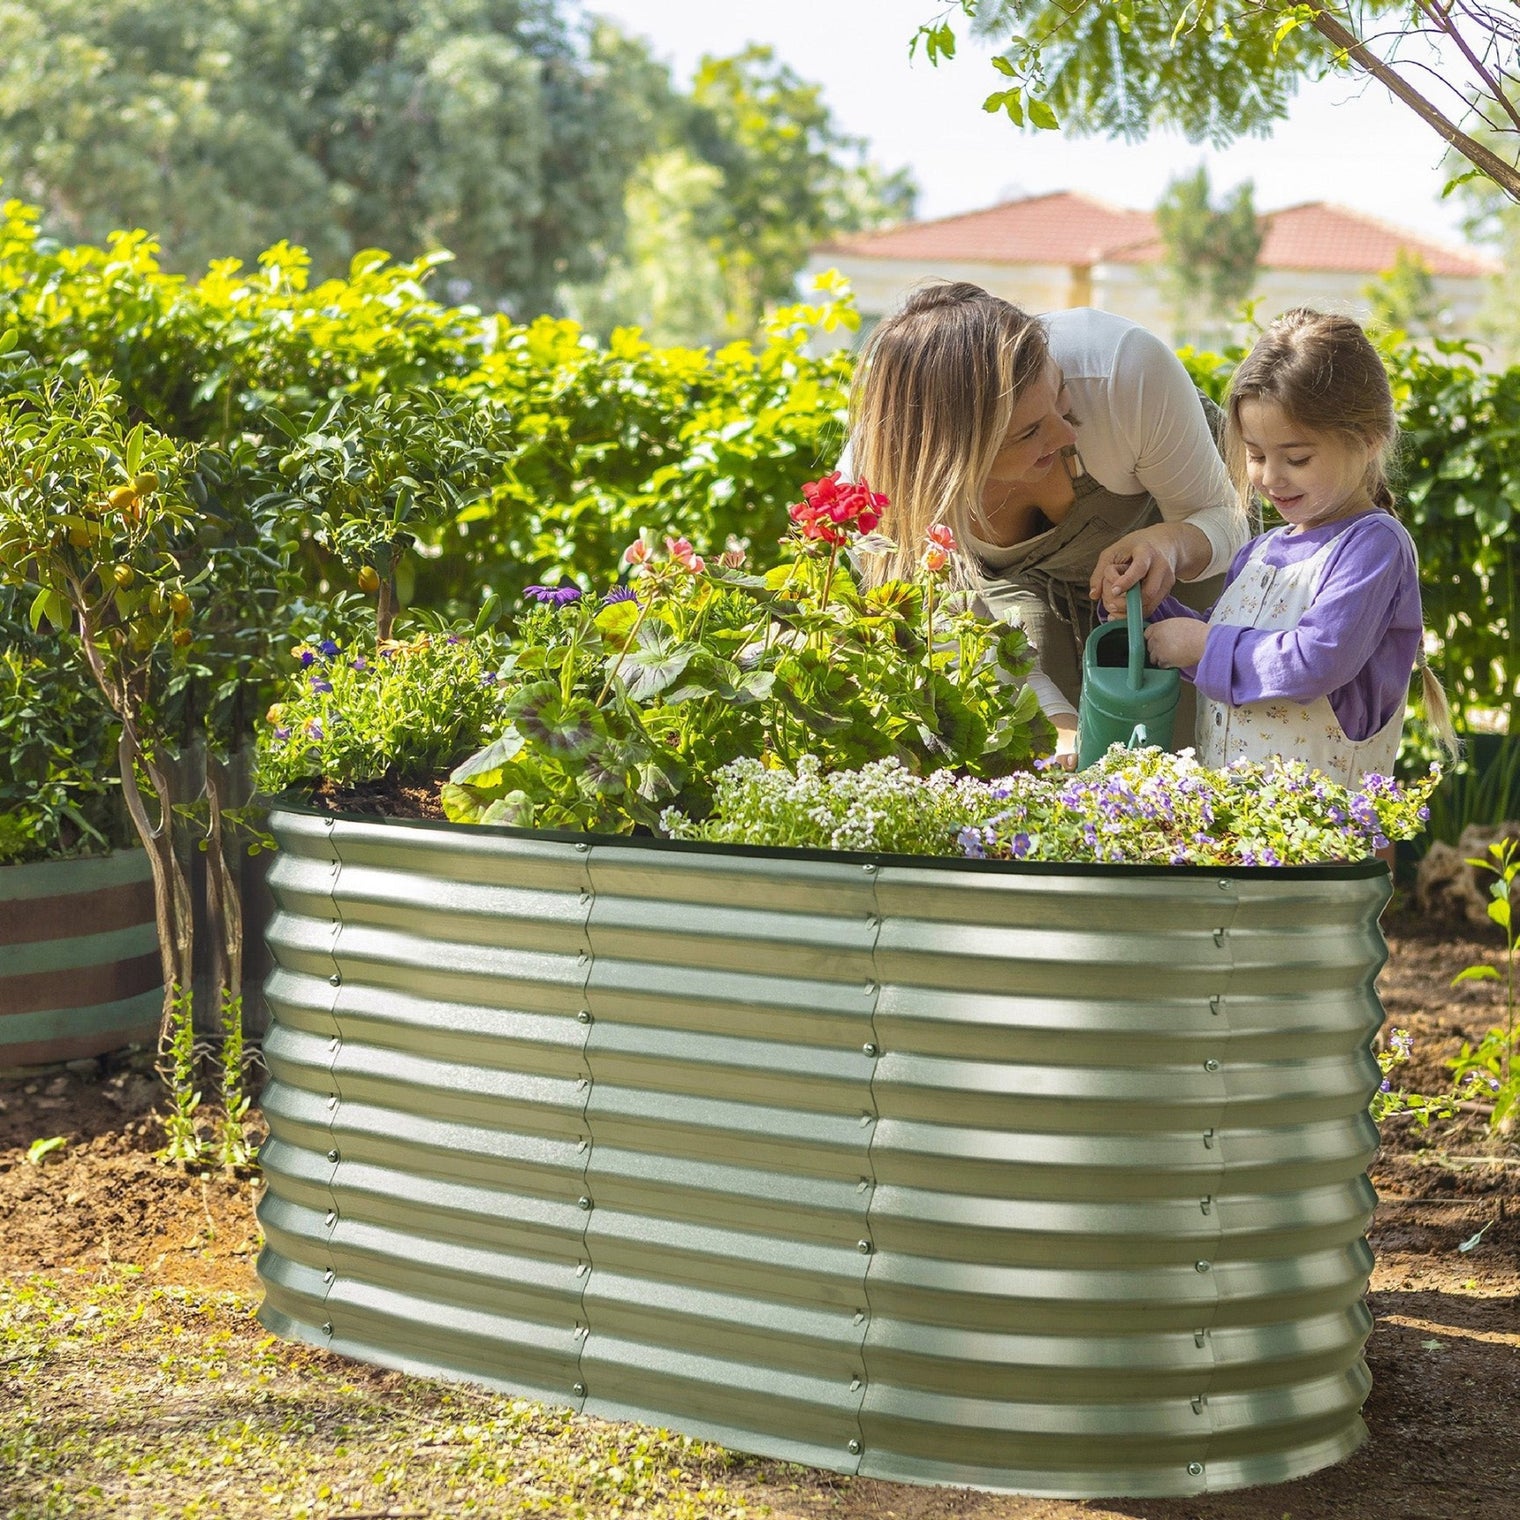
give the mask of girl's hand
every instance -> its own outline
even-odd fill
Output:
[[[1187,618],[1167,618],[1146,627],[1145,635],[1149,656],[1156,665],[1167,668],[1195,667],[1203,657],[1209,627],[1207,623]]]

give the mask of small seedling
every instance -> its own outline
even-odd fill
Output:
[[[67,1137],[56,1136],[54,1137],[35,1140],[29,1147],[26,1156],[27,1163],[34,1166],[41,1166],[47,1157],[59,1151],[67,1145]]]

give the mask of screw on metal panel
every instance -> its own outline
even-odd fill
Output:
[[[592,1207],[592,1201],[588,1196],[583,1196],[578,1199],[578,1205],[581,1210],[590,1210]]]
[[[1200,1260],[1195,1263],[1195,1271],[1201,1274],[1208,1273],[1211,1269],[1211,1263],[1204,1260]]]
[[[858,1181],[857,1190],[861,1192],[867,1192],[871,1185],[871,1180],[867,1178],[863,1178]]]
[[[1201,1329],[1194,1332],[1195,1347],[1201,1349],[1205,1346],[1206,1338],[1206,1332]]]
[[[328,981],[335,987],[341,985],[342,980],[342,976],[340,972],[335,972],[330,975]]]
[[[1206,1148],[1214,1148],[1215,1142],[1215,1130],[1211,1128],[1203,1132],[1203,1141]]]
[[[324,1335],[331,1336],[335,1330],[332,1321],[328,1321],[323,1323],[321,1328]]]
[[[578,1397],[585,1397],[587,1389],[585,1384],[578,1382],[572,1386],[574,1394]]]
[[[582,1276],[586,1275],[589,1269],[589,1263],[582,1262],[577,1264],[576,1271],[576,1276]]]
[[[1204,1471],[1203,1463],[1195,1462],[1189,1462],[1187,1470],[1190,1475],[1196,1477],[1201,1476]]]
[[[1224,942],[1227,930],[1224,926],[1213,930],[1213,938],[1216,946],[1222,946]]]
[[[1216,1058],[1207,1058],[1204,1063],[1204,1068],[1207,1072],[1214,1073],[1220,1070],[1221,1063]]]
[[[848,1443],[848,1449],[851,1454],[859,1455],[863,1449],[862,1443],[857,1439],[851,1439]]]
[[[868,1125],[872,1123],[875,1116],[870,1113],[862,1113],[860,1120],[861,1125]]]
[[[581,1009],[577,1015],[578,1021],[584,1024],[590,1024],[592,1021],[592,1016],[589,1009]]]
[[[589,963],[590,957],[586,951],[580,951],[577,957],[577,966],[584,966]]]
[[[579,905],[584,906],[588,905],[593,899],[593,895],[588,889],[582,888],[579,894]]]
[[[340,1152],[336,1147],[327,1151],[327,1159],[329,1162],[336,1163],[340,1161]]]
[[[329,1267],[324,1274],[324,1283],[331,1284],[335,1279],[335,1271]]]
[[[856,1310],[854,1317],[854,1324],[859,1325],[865,1322],[867,1316],[865,1310]]]
[[[576,1091],[585,1090],[589,1085],[589,1079],[585,1078],[581,1078],[576,1080]]]
[[[877,982],[868,980],[864,984],[862,990],[864,995],[870,996],[875,994],[878,990]]]
[[[325,1217],[325,1225],[331,1227],[336,1223],[338,1216],[336,1210],[329,1210]]]
[[[338,1105],[339,1099],[337,1094],[330,1094],[327,1099],[327,1107],[334,1110]]]
[[[875,1043],[867,1042],[862,1047],[864,1054],[869,1057],[875,1057],[878,1053],[878,1047]]]
[[[1212,1208],[1212,1199],[1211,1195],[1206,1195],[1200,1201],[1201,1211],[1205,1216],[1211,1214]]]
[[[863,1385],[861,1378],[857,1376],[853,1378],[849,1388],[851,1392],[859,1391]]]
[[[589,1147],[589,1143],[584,1137],[577,1140],[577,1153],[585,1153]]]
[[[1230,890],[1231,882],[1227,879],[1220,879],[1217,884],[1220,890],[1225,891]]]
[[[857,1242],[857,1251],[862,1254],[870,1254],[872,1249],[871,1243],[867,1240],[863,1239]]]
[[[588,852],[590,847],[588,843],[583,841],[578,841],[575,847],[578,852],[583,853]]]
[[[1222,1012],[1223,997],[1216,995],[1210,998],[1210,1012],[1214,1015],[1218,1015]]]
[[[862,868],[864,873],[869,874],[874,874],[878,868],[875,863],[865,863]]]
[[[340,1037],[334,1036],[329,1043],[329,1051],[336,1052],[340,1047]]]
[[[573,1334],[573,1338],[583,1338],[587,1333],[587,1327],[578,1324],[574,1327]]]

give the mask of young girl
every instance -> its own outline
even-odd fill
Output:
[[[1283,315],[1263,334],[1232,380],[1225,408],[1225,456],[1244,502],[1254,492],[1285,521],[1248,543],[1233,560],[1223,593],[1206,620],[1168,597],[1145,632],[1152,660],[1181,670],[1199,690],[1196,747],[1201,763],[1219,768],[1236,759],[1281,756],[1303,760],[1337,781],[1354,786],[1369,772],[1391,774],[1399,745],[1411,671],[1421,668],[1426,716],[1448,746],[1454,743],[1445,695],[1426,665],[1415,545],[1395,515],[1385,470],[1398,433],[1392,397],[1384,366],[1360,327],[1352,320],[1299,308]],[[1123,598],[1105,586],[1105,605],[1117,613]]]

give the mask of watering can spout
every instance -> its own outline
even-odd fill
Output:
[[[1088,636],[1083,654],[1082,683],[1078,717],[1078,765],[1085,768],[1116,743],[1133,746],[1171,745],[1175,711],[1180,693],[1179,672],[1148,666],[1140,588],[1130,587],[1126,599],[1126,620],[1101,624]]]

